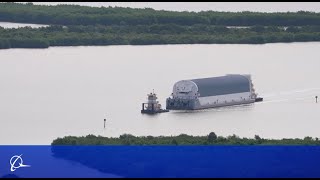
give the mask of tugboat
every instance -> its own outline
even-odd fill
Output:
[[[161,109],[161,104],[156,100],[158,99],[155,93],[153,92],[147,95],[148,97],[148,102],[146,103],[142,103],[142,108],[141,113],[149,114],[153,114],[165,112],[169,112],[169,110],[165,109]]]

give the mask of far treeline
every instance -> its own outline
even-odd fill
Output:
[[[24,28],[10,29],[0,28],[0,49],[17,48],[47,48],[51,46],[76,46],[99,45],[149,45],[172,44],[258,44],[282,42],[301,42],[320,41],[320,26],[305,26],[299,27],[291,26],[287,28],[272,26],[265,27],[263,26],[253,26],[249,28],[229,28],[222,26],[194,25],[192,26],[182,26],[174,24],[156,24],[154,25],[120,26],[103,26],[99,25],[93,26],[67,26],[55,25],[47,27],[38,28],[22,27]]]
[[[31,3],[0,3],[0,21],[47,24],[64,25],[140,25],[165,24],[172,24],[189,26],[197,24],[210,25],[233,26],[251,26],[255,25],[272,26],[295,26],[316,25],[320,25],[320,13],[301,11],[297,12],[275,13],[247,12],[219,12],[213,11],[191,12],[176,12],[172,11],[156,10],[149,8],[139,9],[116,7],[89,7],[77,5],[60,5],[54,6],[38,5],[34,5]]]
[[[253,138],[241,138],[235,135],[229,136],[227,137],[217,136],[213,131],[206,136],[192,136],[184,134],[177,136],[160,136],[156,137],[152,136],[141,136],[139,137],[128,134],[124,134],[119,136],[119,138],[112,138],[92,135],[82,136],[84,137],[67,136],[63,138],[58,138],[53,141],[51,145],[320,145],[320,142],[318,138],[313,138],[308,136],[303,139],[296,138],[294,139],[266,139],[262,138],[257,135]]]
[[[212,11],[198,12],[179,12],[154,10],[150,8],[140,9],[113,7],[90,7],[75,5],[60,5],[56,6],[34,5],[31,3],[0,3],[0,21],[17,22],[24,23],[46,24],[50,26],[37,29],[28,27],[13,29],[0,28],[0,49],[15,48],[47,48],[51,46],[110,45],[144,45],[167,44],[258,44],[282,42],[299,42],[320,41],[320,13],[308,12],[269,13],[249,12],[216,12]]]

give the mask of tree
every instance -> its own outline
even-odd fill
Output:
[[[251,27],[251,30],[257,32],[261,33],[262,32],[266,29],[262,26],[259,25]]]
[[[304,139],[304,141],[312,141],[313,140],[312,137],[308,136],[307,135]]]
[[[171,144],[178,145],[178,141],[177,143],[176,139],[173,139],[171,142]]]
[[[210,132],[212,133],[209,133],[208,138],[208,142],[212,143],[217,140],[217,136],[214,132]]]
[[[258,136],[260,135],[256,135],[254,136],[255,140],[260,140],[262,139]]]
[[[257,135],[254,136],[254,137],[258,144],[261,144],[262,143],[262,139]]]

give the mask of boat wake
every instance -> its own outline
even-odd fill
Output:
[[[315,96],[318,96],[316,95],[320,94],[320,88],[310,88],[308,89],[304,89],[289,91],[280,92],[276,93],[271,93],[261,94],[262,97],[264,97],[264,101],[257,104],[273,103],[289,101],[297,101],[314,100]]]
[[[307,89],[296,90],[290,91],[286,91],[274,93],[268,93],[262,94],[262,98],[263,97],[267,98],[272,97],[286,95],[292,95],[304,93],[309,92],[313,92],[319,90],[320,90],[320,88],[311,88]]]

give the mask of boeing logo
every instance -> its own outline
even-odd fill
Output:
[[[23,162],[22,157],[21,159],[22,153],[20,156],[16,155],[11,158],[10,160],[11,170],[10,168],[11,172],[13,172],[17,169],[21,167],[30,167],[30,165],[24,165]]]

